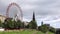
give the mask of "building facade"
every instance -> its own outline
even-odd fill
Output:
[[[0,14],[0,18],[1,22],[5,22],[3,21],[7,18],[5,16],[1,15]]]

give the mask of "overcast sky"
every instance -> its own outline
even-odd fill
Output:
[[[23,21],[31,21],[32,17],[33,10],[35,13],[38,26],[41,25],[41,21],[43,21],[45,25],[47,23],[47,24],[50,24],[52,26],[56,28],[60,28],[60,0],[0,0],[0,14],[5,16],[6,13],[6,10],[9,4],[14,2],[17,3],[21,7],[23,14]],[[10,10],[9,11],[12,12],[10,14],[12,13],[13,14],[14,12],[13,11],[18,11],[18,9],[12,6],[13,8],[10,8]],[[15,13],[16,13],[16,12]]]

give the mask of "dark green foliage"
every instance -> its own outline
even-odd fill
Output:
[[[15,25],[15,28],[20,28],[21,26],[21,21],[19,19],[16,23],[15,21],[14,27]]]
[[[8,28],[8,21],[5,21],[3,24],[3,28]]]
[[[15,23],[16,28],[24,28],[24,23],[19,20]]]
[[[55,28],[49,26],[51,25],[47,24],[43,24],[43,26],[41,22],[41,26],[38,27],[38,30],[44,32],[44,33],[48,31],[55,33]]]
[[[39,26],[38,28],[39,32],[41,30],[41,26]]]
[[[24,22],[21,23],[21,28],[25,28]]]
[[[45,33],[49,30],[49,27],[45,25],[41,25],[43,26],[39,26],[38,29],[39,30]]]
[[[15,21],[16,20],[11,21],[13,20],[8,20],[3,23],[4,27],[3,25],[4,28],[13,29],[18,29],[23,27],[23,23],[19,20]]]
[[[35,18],[35,13],[33,11],[33,18],[31,22],[30,22],[28,26],[29,26],[30,29],[36,29],[37,28],[37,24]]]
[[[29,24],[29,28],[34,29],[38,28],[37,27],[36,21],[31,21]]]
[[[0,21],[0,27],[2,27],[3,26],[1,20]]]
[[[14,28],[14,22],[11,20],[9,20],[7,24],[8,24],[9,28],[12,28],[10,29]]]
[[[49,31],[55,33],[55,28],[51,27],[50,27]]]
[[[12,20],[8,20],[3,23],[4,26],[2,27],[7,28],[14,28],[14,22]]]

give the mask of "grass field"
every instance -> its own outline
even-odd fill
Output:
[[[41,32],[42,31],[30,30],[8,30],[10,31],[6,31],[0,32],[0,34],[45,34]],[[49,34],[53,34],[54,33],[48,32]]]

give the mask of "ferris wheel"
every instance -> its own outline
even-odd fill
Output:
[[[6,18],[10,18],[9,15],[10,17],[9,12],[12,12],[10,11],[9,11],[12,6],[16,6],[17,7],[19,11],[15,12],[15,17],[14,15],[15,19],[22,20],[23,18],[23,16],[21,8],[18,4],[14,3],[10,3],[7,8],[6,14]]]

